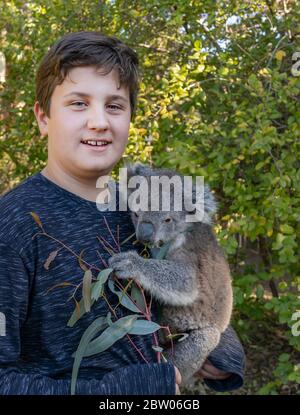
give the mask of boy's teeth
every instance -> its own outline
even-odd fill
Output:
[[[99,141],[91,140],[87,140],[82,142],[85,144],[90,144],[88,145],[99,146],[105,145],[109,144],[105,141]]]

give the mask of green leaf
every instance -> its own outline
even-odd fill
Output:
[[[138,308],[128,296],[128,294],[123,291],[117,290],[116,289],[112,280],[108,280],[108,285],[111,291],[118,296],[120,302],[123,306],[131,311],[139,313],[143,312],[138,309]]]
[[[284,353],[279,356],[279,361],[283,363],[284,361],[284,363],[289,361],[290,357],[290,354],[286,353]]]
[[[110,326],[97,338],[90,343],[84,352],[84,357],[91,356],[100,353],[105,350],[106,350],[110,347],[117,341],[126,335],[131,329],[138,316],[136,315],[130,315],[120,319],[115,322]]]
[[[278,286],[279,290],[284,291],[286,290],[288,286],[286,282],[284,281],[280,281],[282,282],[279,282]]]
[[[186,339],[186,338],[190,336],[189,335],[188,333],[173,333],[175,334],[170,334],[166,337],[169,339],[173,339],[172,340],[179,338],[179,339],[176,341],[181,342]]]
[[[145,301],[140,288],[134,283],[132,285],[131,292],[131,296],[132,300],[136,303],[139,309],[145,312],[146,310]]]
[[[167,254],[167,253],[172,242],[173,241],[171,241],[166,243],[160,248],[152,248],[150,249],[152,258],[159,260],[160,260],[164,259]]]
[[[286,236],[280,233],[278,233],[276,237],[276,240],[272,247],[274,251],[275,250],[278,250],[282,248],[284,240],[285,240]]]
[[[200,39],[197,39],[194,43],[194,47],[195,51],[200,51],[202,46],[202,43]]]
[[[286,224],[282,224],[284,225],[280,225],[280,231],[284,234],[288,235],[292,235],[295,231],[293,230],[295,229],[290,226]]]
[[[84,275],[83,282],[82,292],[84,304],[85,311],[88,312],[90,311],[91,307],[91,290],[92,278],[92,274],[91,270],[87,270]]]
[[[157,352],[161,352],[159,353],[163,352],[164,349],[162,347],[158,346],[152,345],[152,349],[156,351]]]
[[[79,314],[77,307],[74,310],[67,324],[68,327],[73,327],[75,324],[86,312],[84,305],[84,302],[83,297],[78,304],[79,304]],[[91,303],[91,307],[92,307],[95,301],[96,300],[92,300]],[[92,284],[92,288],[93,290],[93,285],[95,284]]]
[[[274,307],[273,303],[269,301],[269,302],[266,303],[264,307],[265,307],[266,310],[270,310],[274,308]]]
[[[92,300],[96,301],[98,300],[100,296],[102,296],[104,289],[103,283],[99,281],[98,280],[95,284],[94,282],[91,292],[91,298]]]
[[[259,284],[256,289],[256,294],[257,298],[261,299],[262,297],[263,299],[264,293],[264,287],[260,284]]]
[[[106,315],[106,320],[109,326],[112,326],[113,324],[111,317],[111,312],[108,312],[107,317]]]
[[[179,338],[178,341],[178,342],[182,342],[184,340],[188,337],[189,337],[189,334],[187,333],[179,333],[183,336]]]
[[[105,269],[100,272],[99,273],[97,277],[97,282],[94,283],[91,292],[91,299],[97,301],[99,298],[103,293],[104,285],[106,282],[109,276],[113,270],[112,268],[108,268],[106,269]]]
[[[107,268],[99,272],[98,276],[97,277],[97,281],[102,282],[104,284],[107,280],[109,276],[113,270],[112,268]]]
[[[154,322],[147,320],[143,320],[139,319],[133,323],[133,325],[129,332],[129,334],[136,335],[145,335],[153,333],[160,329],[161,327],[160,325]]]
[[[90,341],[96,336],[98,332],[102,331],[107,324],[105,317],[99,317],[87,328],[83,334],[76,352],[75,353],[75,358],[72,371],[71,384],[71,395],[75,395],[75,391],[78,374],[79,368],[86,349]]]

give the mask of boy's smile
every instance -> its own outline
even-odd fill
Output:
[[[50,118],[43,112],[38,103],[35,104],[35,112],[42,135],[48,135],[48,159],[47,170],[63,176],[69,176],[76,180],[83,181],[96,181],[98,177],[109,173],[122,156],[127,144],[131,113],[130,101],[128,88],[123,86],[119,88],[119,78],[115,69],[105,76],[93,66],[72,68],[64,81],[55,88],[51,97]]]

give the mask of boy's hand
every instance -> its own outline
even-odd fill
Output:
[[[223,380],[231,376],[231,372],[225,372],[219,369],[212,365],[208,359],[207,358],[202,367],[194,376],[195,377],[201,379],[202,379]]]
[[[182,381],[182,378],[178,368],[175,366],[174,365],[175,371],[176,380],[175,378],[176,384],[176,395],[180,395],[180,391],[179,387]]]

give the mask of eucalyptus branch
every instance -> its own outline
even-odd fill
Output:
[[[113,240],[116,245],[119,252],[121,252],[120,247],[115,238],[105,217],[104,215],[103,218],[105,222],[107,228]]]
[[[117,228],[117,244],[120,248],[119,235],[119,228],[120,228],[118,223]]]
[[[100,272],[100,269],[95,266],[90,264],[81,258],[80,259],[80,255],[78,255],[70,248],[62,242],[54,237],[53,237],[46,232],[45,232],[43,228],[43,232],[39,232],[35,234],[32,238],[33,240],[37,235],[45,236],[61,245],[64,248],[71,253],[79,260],[80,260],[91,269],[95,269],[95,270]]]
[[[126,334],[126,336],[131,344],[141,357],[147,364],[149,363],[147,359],[145,357],[141,351],[135,344],[131,338],[129,334]],[[108,306],[108,307],[111,311],[116,319],[118,319],[118,317],[115,311],[109,303],[109,302],[107,299],[105,294],[103,292],[102,297],[106,302]]]
[[[31,238],[33,239],[39,235],[44,236],[54,241],[58,244],[69,252],[82,264],[84,264],[88,267],[90,272],[93,269],[100,273],[102,271],[94,265],[89,264],[89,263],[81,258],[83,250],[79,255],[61,241],[50,235],[46,232],[38,215],[31,211],[30,213],[37,225],[41,228],[42,232],[38,232]],[[119,228],[117,231],[117,241],[115,238],[105,218],[104,218],[106,226],[117,248],[115,248],[101,236],[96,236],[106,251],[109,253],[121,252],[119,241]],[[149,321],[151,321],[151,309],[148,307],[144,292],[141,286],[138,284],[145,306],[145,311],[143,310],[137,305],[136,306],[143,316]],[[79,302],[76,300],[75,296],[78,290],[83,285],[83,280],[77,285],[71,283],[67,283],[56,284],[61,286],[66,285],[71,285],[75,287],[71,296],[68,301],[72,299],[75,301],[76,309],[80,308]],[[115,308],[112,307],[107,298],[104,292],[102,292],[101,296],[107,304],[108,308],[118,321],[118,317],[116,311],[117,307],[121,304],[121,298]],[[116,284],[133,303],[135,303],[127,291],[133,280],[130,281],[125,288],[120,283],[117,279],[113,280]],[[149,363],[139,348],[135,344],[127,332],[126,336],[131,344],[137,352],[146,363]],[[102,257],[99,251],[96,251],[106,268],[108,268],[106,262]],[[154,342],[158,347],[158,341],[156,335],[154,337]],[[126,240],[131,239],[134,234],[133,234]],[[51,258],[51,263],[55,256],[47,258]],[[160,356],[158,353],[158,360],[160,363]],[[93,281],[98,279],[92,277]],[[50,289],[56,288],[54,286]]]
[[[107,241],[101,236],[97,236],[97,238],[102,245],[105,250],[111,255],[112,255],[112,251],[114,253],[117,253],[114,247]],[[109,245],[109,246],[108,248],[105,244]]]
[[[77,301],[75,297],[75,295],[77,291],[81,286],[83,284],[82,280],[77,286],[74,287],[76,287],[71,296],[67,301],[67,302],[71,300],[72,298],[76,301]]]
[[[99,251],[98,250],[96,251],[102,262],[105,268],[108,268],[108,264],[107,263],[102,257]]]

